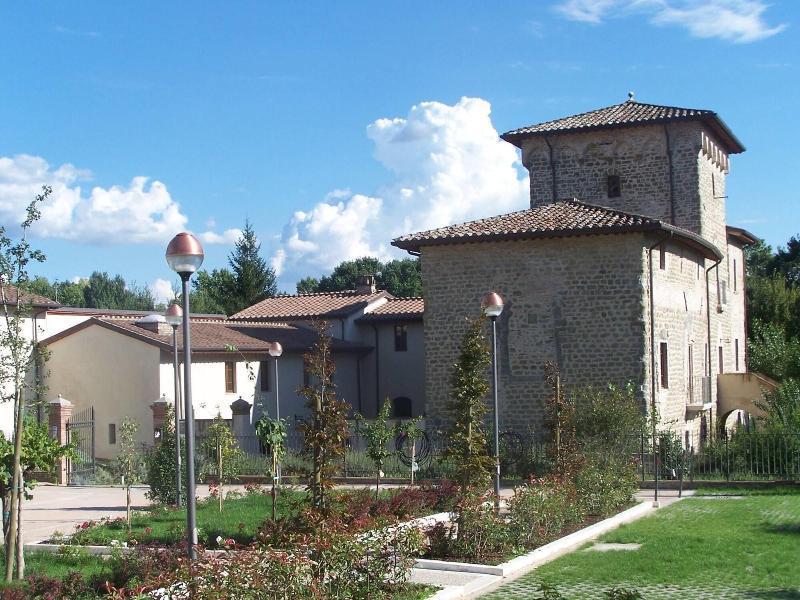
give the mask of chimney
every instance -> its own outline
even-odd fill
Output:
[[[172,330],[170,325],[166,323],[165,317],[163,315],[155,314],[150,314],[135,321],[136,326],[159,335],[167,335],[171,334]]]
[[[376,285],[376,280],[375,275],[359,275],[356,281],[356,293],[360,295],[368,295],[376,293],[377,290]]]

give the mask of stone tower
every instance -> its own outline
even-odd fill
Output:
[[[626,102],[577,115],[514,130],[502,135],[503,139],[522,149],[522,162],[530,172],[531,207],[574,197],[589,203],[652,217],[698,234],[722,249],[726,244],[725,217],[725,178],[729,168],[729,155],[744,152],[744,147],[714,111],[639,103],[631,95]]]

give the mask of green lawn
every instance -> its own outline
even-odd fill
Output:
[[[196,515],[199,533],[198,538],[199,542],[209,548],[218,548],[216,537],[231,538],[238,543],[246,544],[252,541],[258,528],[266,519],[271,517],[272,505],[271,497],[267,494],[258,493],[225,500],[223,512],[219,511],[218,502],[213,499],[198,502]],[[172,544],[185,540],[186,520],[186,511],[161,508],[135,513],[132,519],[132,536],[138,543],[155,543]],[[113,540],[125,541],[129,539],[126,524],[123,519],[102,523],[76,532],[72,542],[83,545],[107,545]],[[278,498],[278,515],[283,514],[292,499],[296,500],[305,496],[304,492],[283,490]]]
[[[763,490],[745,491],[736,489],[708,490],[714,497],[689,498],[659,511],[654,515],[620,528],[602,537],[601,542],[642,544],[640,549],[601,552],[586,550],[590,545],[543,566],[531,574],[504,586],[487,598],[492,600],[540,598],[538,591],[541,581],[554,586],[563,598],[606,598],[606,592],[612,588],[637,589],[645,599],[720,598],[800,598],[800,495],[797,488],[784,488],[767,493]]]

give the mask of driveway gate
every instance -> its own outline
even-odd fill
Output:
[[[67,423],[67,437],[69,442],[75,445],[76,457],[68,461],[68,485],[78,485],[92,483],[95,475],[95,439],[94,408],[90,407],[73,414]]]

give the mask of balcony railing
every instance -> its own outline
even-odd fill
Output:
[[[694,376],[690,382],[688,398],[687,399],[687,408],[698,410],[704,410],[712,401],[712,396],[711,377],[707,376]]]

